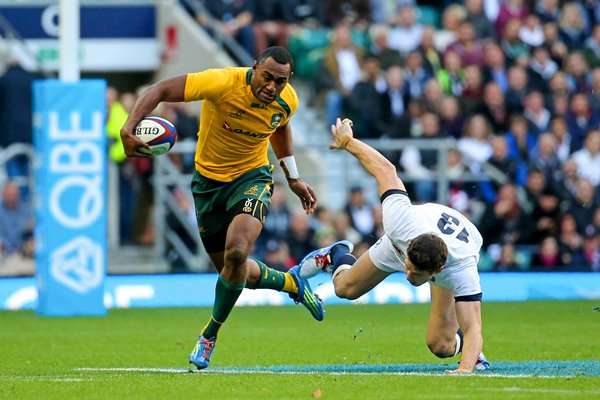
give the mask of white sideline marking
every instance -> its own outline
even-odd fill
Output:
[[[259,375],[273,374],[284,375],[312,375],[316,374],[323,375],[385,375],[408,376],[450,376],[454,377],[459,376],[482,377],[486,378],[491,377],[514,378],[543,378],[548,379],[559,378],[568,378],[573,376],[561,375],[562,376],[543,375],[525,375],[501,374],[493,373],[462,375],[449,375],[443,373],[411,372],[391,372],[387,371],[377,372],[360,372],[344,371],[340,372],[324,371],[276,371],[243,369],[209,369],[200,371],[181,368],[161,368],[139,367],[111,368],[92,368],[87,367],[83,368],[76,368],[76,371],[105,372],[142,372],[159,373],[186,374],[190,373],[201,374],[229,374],[234,375],[238,374]]]

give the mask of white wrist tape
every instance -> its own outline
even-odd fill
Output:
[[[288,178],[291,179],[297,179],[299,178],[299,174],[295,159],[296,158],[292,155],[281,158],[279,161],[281,165],[282,162],[284,166],[288,173]]]

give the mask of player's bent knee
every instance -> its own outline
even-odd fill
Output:
[[[226,264],[235,267],[239,266],[244,265],[248,256],[248,252],[246,251],[244,246],[232,246],[227,248],[225,252],[225,260]]]
[[[440,358],[444,358],[451,357],[454,353],[454,344],[442,341],[427,341],[427,345],[429,349],[436,357]]]
[[[335,281],[335,292],[337,297],[350,300],[355,300],[363,294],[359,293],[356,287],[350,284],[348,284],[342,281]]]

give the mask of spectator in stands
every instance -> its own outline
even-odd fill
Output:
[[[596,272],[600,271],[600,234],[590,234],[585,236],[584,240],[583,249],[584,256],[587,263],[587,267],[592,271]]]
[[[421,54],[417,51],[412,51],[407,56],[405,62],[405,66],[403,70],[405,85],[405,89],[411,98],[419,99],[424,95],[426,83],[432,77],[423,66],[423,60]]]
[[[600,128],[590,130],[586,135],[583,148],[573,153],[572,157],[577,164],[579,176],[588,179],[596,188],[600,183]]]
[[[496,83],[500,87],[502,91],[506,91],[508,88],[508,70],[505,56],[499,44],[495,42],[490,42],[485,44],[484,49],[484,64],[482,71],[485,83],[492,82]]]
[[[414,180],[415,200],[419,202],[428,202],[437,200],[436,181],[436,175],[445,167],[439,164],[438,153],[436,149],[420,149],[415,146],[407,146],[402,152],[400,160],[400,164],[409,176]],[[446,132],[441,128],[438,115],[431,112],[424,112],[420,118],[422,130],[420,138],[428,140],[435,139],[442,139],[448,136]]]
[[[561,163],[565,162],[570,156],[572,152],[572,143],[570,133],[569,133],[567,124],[564,118],[558,117],[553,117],[550,122],[549,126],[549,130],[555,137],[557,142],[556,153]]]
[[[272,239],[266,243],[263,261],[272,268],[286,273],[290,268],[294,266],[296,262],[290,254],[289,247],[285,241]]]
[[[506,0],[500,7],[499,13],[495,21],[495,25],[497,37],[501,37],[505,31],[506,26],[508,25],[510,20],[515,20],[520,22],[520,23],[524,22],[529,12],[528,8],[524,0]]]
[[[401,66],[391,66],[387,72],[386,77],[386,91],[381,94],[381,126],[380,131],[393,138],[407,138],[410,134],[410,120],[407,112],[408,100],[409,96],[405,88],[404,77]]]
[[[551,22],[557,22],[560,16],[559,0],[540,0],[535,3],[534,12],[540,19],[542,23]]]
[[[542,241],[537,252],[533,256],[531,263],[531,269],[535,271],[556,271],[561,269],[563,267],[561,254],[559,250],[559,244],[555,236],[547,236]]]
[[[367,200],[363,188],[359,186],[353,186],[348,193],[348,199],[346,204],[344,207],[344,212],[348,215],[350,224],[362,237],[368,237],[373,234],[373,230],[375,226],[373,207]]]
[[[559,37],[566,45],[569,51],[580,49],[583,45],[587,36],[586,28],[584,18],[581,12],[582,11],[580,7],[574,3],[568,2],[562,6],[558,22],[559,30]]]
[[[553,115],[559,117],[566,117],[568,113],[570,91],[566,77],[566,75],[562,70],[558,70],[550,79],[548,82],[549,92],[547,96],[547,104]]]
[[[443,93],[447,95],[461,96],[464,85],[464,71],[461,58],[458,53],[451,51],[447,51],[443,57],[443,67],[437,72],[436,77],[442,89]]]
[[[488,17],[484,14],[484,0],[465,0],[465,6],[467,13],[466,19],[473,24],[477,39],[496,39],[496,34],[493,25]]]
[[[269,0],[260,0],[255,3],[255,10],[253,22],[254,35],[255,39],[255,54],[252,56],[258,56],[267,48],[275,45],[287,48],[288,44],[287,40],[291,30],[294,29],[294,25],[295,19],[292,12],[291,1]]]
[[[457,97],[453,96],[444,96],[441,102],[440,113],[440,125],[444,127],[449,136],[456,139],[461,138],[464,127],[465,117],[461,110],[461,107]]]
[[[420,44],[416,50],[421,54],[423,61],[423,66],[430,76],[436,76],[438,71],[442,68],[442,53],[435,47],[434,40],[434,36],[436,31],[433,26],[428,25],[424,26]]]
[[[537,145],[533,151],[529,160],[529,169],[536,169],[542,172],[547,182],[550,182],[553,177],[560,171],[561,166],[561,162],[556,153],[557,145],[557,139],[552,133],[546,132],[538,135]]]
[[[434,39],[435,46],[439,51],[444,52],[448,46],[458,40],[461,23],[467,18],[467,12],[464,6],[460,4],[454,3],[447,6],[442,13],[441,20],[443,27],[435,32]]]
[[[525,212],[530,215],[538,202],[541,195],[547,185],[546,177],[544,175],[542,171],[535,169],[529,169],[527,173],[527,178],[523,190],[523,194],[520,200],[520,204]]]
[[[543,46],[549,49],[551,59],[558,64],[562,64],[567,55],[569,51],[566,44],[562,42],[559,36],[558,30],[558,26],[557,22],[547,22],[543,24],[544,36],[544,41]]]
[[[575,218],[568,212],[563,212],[559,218],[559,234],[558,239],[560,258],[560,263],[569,269],[576,267],[585,263],[585,257],[583,253],[583,245],[584,239],[582,234],[578,232]]]
[[[473,110],[480,109],[483,103],[482,101],[483,91],[483,76],[480,68],[474,65],[465,67],[465,75],[464,84],[461,96],[461,99],[463,104],[463,108],[467,114],[471,114]]]
[[[430,111],[440,115],[442,111],[442,102],[445,97],[443,93],[440,84],[435,78],[431,78],[426,82],[423,97],[419,100],[422,104],[425,111]]]
[[[530,234],[532,229],[529,215],[521,208],[518,198],[517,189],[515,185],[511,184],[505,184],[500,187],[495,202],[486,204],[483,214],[478,224],[478,228],[482,234],[485,248],[492,244],[516,243],[529,243]]]
[[[559,198],[549,185],[546,185],[542,191],[534,205],[532,213],[532,220],[535,225],[530,239],[531,243],[541,243],[543,239],[549,236],[556,236],[558,233],[558,218],[560,214],[560,202]]]
[[[519,113],[523,113],[523,105],[528,88],[528,76],[526,70],[522,66],[514,65],[508,69],[508,87],[505,96],[505,103],[509,114]]]
[[[473,111],[474,113],[481,114],[491,123],[493,132],[506,132],[508,125],[508,120],[509,114],[506,106],[504,93],[498,84],[494,82],[489,82],[484,86],[483,99],[483,103],[481,107]]]
[[[299,209],[298,211],[292,212],[287,233],[285,239],[285,241],[289,246],[290,253],[296,263],[300,262],[304,256],[308,252],[314,247],[313,239],[315,231],[310,225],[309,218],[305,212]]]
[[[583,235],[593,232],[594,228],[593,220],[595,211],[597,207],[595,188],[589,180],[585,178],[578,178],[576,185],[576,195],[574,200],[570,205],[567,210],[574,218],[578,232]]]
[[[536,136],[531,132],[526,118],[521,114],[513,114],[509,119],[509,130],[505,133],[509,149],[509,156],[516,159],[522,160],[527,163],[529,162],[530,156],[537,144]]]
[[[505,243],[501,245],[500,255],[498,259],[494,264],[492,270],[496,272],[515,272],[522,271],[517,261],[515,248],[512,243]]]
[[[476,38],[475,30],[471,22],[467,21],[463,21],[460,25],[458,39],[446,47],[445,53],[451,51],[457,53],[462,61],[462,66],[475,65],[481,67],[484,65],[484,42]]]
[[[582,148],[585,137],[587,132],[593,129],[597,129],[600,125],[600,115],[592,113],[588,98],[585,93],[575,93],[571,98],[569,112],[566,118],[567,125],[571,136],[572,144],[572,149],[576,151]]]
[[[17,257],[11,257],[12,262],[16,262],[21,259],[24,254],[32,257],[29,241],[33,239],[33,216],[30,208],[22,201],[19,186],[13,181],[7,181],[2,188],[2,200],[0,204],[0,255],[7,257],[15,255]],[[15,274],[20,275],[32,273],[32,262],[24,264],[13,265],[8,268],[6,274]]]
[[[536,90],[531,90],[526,93],[523,99],[523,114],[529,124],[530,129],[535,135],[539,135],[540,133],[545,132],[549,129],[551,114],[550,110],[545,107],[545,101],[542,93]]]
[[[559,69],[558,64],[551,59],[549,51],[546,47],[540,46],[532,49],[532,55],[529,63],[529,67],[532,73],[537,74],[542,80],[545,86],[549,80]],[[537,88],[542,90],[544,88]]]
[[[388,36],[388,46],[399,51],[404,56],[417,48],[420,44],[423,31],[423,26],[417,22],[416,15],[416,8],[412,6],[406,6],[402,5],[399,6],[396,15],[390,20],[391,29]]]
[[[386,81],[380,67],[379,59],[373,55],[369,54],[365,56],[362,65],[362,76],[360,81],[356,83],[349,97],[349,101],[348,114],[351,115],[354,122],[354,132],[358,138],[379,138],[385,133],[380,130],[381,126],[381,95],[386,89]]]
[[[493,151],[490,143],[490,139],[493,133],[491,126],[482,114],[476,114],[469,117],[466,121],[463,136],[457,141],[457,146],[470,170],[474,173],[480,173],[482,164],[489,160]]]
[[[519,31],[519,37],[523,43],[532,48],[538,47],[542,45],[544,41],[544,34],[542,25],[538,16],[530,12],[526,17]]]
[[[504,174],[509,180],[509,182],[522,186],[526,180],[527,170],[526,164],[522,160],[509,156],[509,150],[506,136],[502,135],[493,135],[490,141],[492,149],[492,156],[486,161],[492,166],[496,168]],[[500,186],[498,183],[493,183],[492,185],[495,192]]]
[[[352,225],[350,215],[344,210],[334,213],[331,220],[331,228],[333,229],[335,241],[344,240],[350,240],[354,243],[357,243],[363,240],[368,240],[369,235],[363,235],[356,230]]]
[[[372,26],[371,31],[372,44],[371,47],[371,53],[380,60],[380,66],[383,71],[387,71],[393,65],[399,66],[404,64],[404,59],[400,52],[396,49],[389,47],[388,38],[390,27],[382,24]]]
[[[202,0],[203,10],[196,14],[196,21],[210,33],[214,35],[216,30],[223,34],[236,40],[245,50],[251,56],[255,56],[255,40],[252,22],[253,23],[255,12],[255,7],[254,0],[235,1],[227,0]]]
[[[512,65],[517,64],[523,66],[529,62],[529,47],[520,38],[519,33],[522,24],[520,20],[516,19],[509,19],[504,27],[499,43],[506,57],[508,65]]]
[[[592,82],[590,70],[588,65],[583,55],[580,51],[573,51],[567,55],[566,62],[564,69],[568,85],[571,92],[585,93],[590,91]]]
[[[327,26],[335,26],[346,20],[360,21],[360,23],[365,23],[371,20],[371,5],[369,0],[348,0],[341,2],[337,0],[324,0],[325,13]]]
[[[6,68],[0,78],[0,133],[0,150],[12,144],[20,143],[27,144],[32,144],[32,82],[38,77],[33,73],[26,71],[16,58],[10,58]],[[9,178],[19,179],[25,178],[30,175],[29,166],[29,159],[25,156],[20,155],[9,160],[6,165],[6,171]],[[27,200],[29,194],[27,189],[24,185],[21,193],[23,200]]]
[[[353,43],[349,24],[341,24],[335,27],[332,40],[325,52],[323,59],[323,70],[321,76],[322,88],[327,89],[326,104],[327,125],[335,124],[336,117],[347,113],[348,101],[352,90],[361,77],[361,65],[363,57],[363,51]]]
[[[600,113],[600,67],[592,69],[591,76],[591,90],[587,94],[589,103],[593,113],[596,114]]]
[[[578,179],[577,163],[572,158],[568,158],[563,162],[561,170],[555,174],[551,183],[554,192],[558,194],[561,202],[561,209],[567,209],[575,200],[577,193],[577,183]]]
[[[590,68],[600,67],[600,21],[597,22],[593,29],[591,36],[587,38],[582,48],[583,54]]]

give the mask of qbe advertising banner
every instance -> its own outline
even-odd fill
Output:
[[[105,99],[106,83],[102,80],[83,80],[76,82],[64,82],[56,80],[35,81],[33,86],[35,167],[36,257],[36,277],[39,294],[37,313],[48,316],[105,315],[103,280],[106,269],[106,145],[105,122]]]

